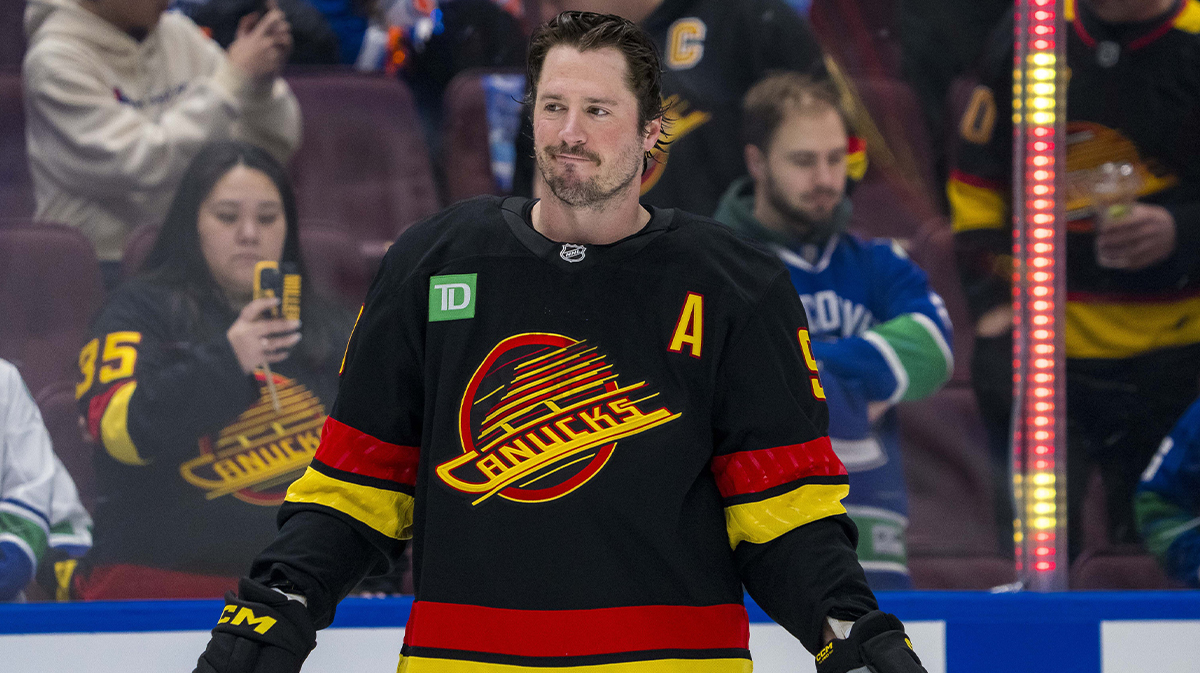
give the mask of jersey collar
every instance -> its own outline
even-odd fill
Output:
[[[662,209],[643,204],[652,217],[641,230],[614,243],[601,245],[582,245],[552,241],[533,229],[531,211],[537,200],[511,196],[501,203],[501,209],[505,220],[511,232],[527,249],[547,263],[561,270],[571,272],[589,269],[597,265],[622,260],[639,252],[670,227],[674,214],[674,209]]]
[[[1174,6],[1163,15],[1148,21],[1126,24],[1109,24],[1101,21],[1084,2],[1077,0],[1067,0],[1066,18],[1071,21],[1075,33],[1088,48],[1093,49],[1101,42],[1107,41],[1121,44],[1125,51],[1134,51],[1145,47],[1167,34],[1174,26],[1176,21],[1186,8],[1189,0],[1177,0]]]

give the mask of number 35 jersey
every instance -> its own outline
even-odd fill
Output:
[[[487,666],[620,666],[622,670],[748,671],[748,622],[742,602],[743,581],[765,608],[815,651],[826,613],[856,615],[875,604],[855,560],[853,527],[845,517],[846,473],[826,438],[827,413],[809,344],[804,311],[779,261],[748,246],[714,222],[673,210],[653,209],[643,230],[610,246],[554,243],[532,229],[529,200],[485,197],[461,203],[418,225],[395,242],[373,284],[348,347],[337,400],[311,467],[289,490],[282,516],[313,508],[340,518],[383,549],[412,535],[416,600],[407,629],[402,671],[487,670]]]

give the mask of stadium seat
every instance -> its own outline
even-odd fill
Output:
[[[294,75],[287,78],[303,109],[303,142],[291,164],[300,213],[306,217],[339,222],[360,246],[364,256],[379,258],[398,234],[414,222],[436,211],[439,206],[421,124],[409,89],[395,78],[343,73]]]
[[[1139,546],[1120,545],[1107,548],[1086,551],[1071,565],[1069,581],[1071,589],[1080,590],[1137,590],[1180,589],[1185,587],[1165,574],[1156,559]]]
[[[90,241],[74,228],[55,224],[40,224],[33,226],[0,227],[0,356],[18,366],[30,390],[40,390],[56,381],[74,381],[78,375],[77,355],[85,342],[90,320],[101,305],[103,290],[99,267]]]
[[[447,199],[451,203],[478,195],[501,193],[492,172],[486,97],[483,85],[484,77],[491,74],[516,72],[510,69],[504,71],[473,69],[457,74],[449,84],[444,95],[443,112],[443,154],[446,158],[444,176]]]
[[[853,75],[900,76],[901,54],[897,26],[899,6],[898,0],[813,0],[810,12],[810,21],[814,31],[826,53],[830,54]]]
[[[19,72],[25,51],[26,41],[24,27],[24,14],[26,3],[22,0],[0,0],[0,71]]]
[[[927,273],[932,288],[943,298],[954,329],[952,349],[956,365],[951,380],[966,383],[970,381],[971,364],[974,342],[974,332],[956,263],[954,245],[954,236],[947,222],[940,217],[926,223],[911,242],[910,251],[913,260]]]
[[[952,382],[927,399],[902,404],[898,406],[905,474],[909,493],[910,524],[908,538],[910,556],[946,558],[999,556],[992,495],[993,483],[985,436],[973,393],[969,386]]]
[[[34,216],[36,204],[29,170],[26,147],[22,84],[19,72],[0,72],[0,214],[7,218],[25,218]],[[0,56],[5,51],[4,40],[0,36]],[[4,6],[13,0],[0,0],[0,6]],[[0,11],[0,17],[6,12]]]
[[[158,225],[148,224],[139,227],[128,235],[122,255],[121,266],[121,279],[129,279],[136,274],[155,244],[160,229]]]
[[[910,573],[914,588],[924,590],[985,590],[1012,583],[1016,580],[1015,565],[1013,559],[994,556],[923,556],[910,554],[908,561]]]
[[[93,459],[94,443],[85,436],[86,432],[75,398],[75,381],[58,381],[39,392],[36,400],[53,444],[54,450],[74,480],[82,503],[89,512],[94,512],[96,493]]]
[[[859,119],[857,132],[867,140],[869,163],[867,173],[851,195],[854,211],[850,226],[852,230],[871,236],[906,238],[914,237],[925,221],[942,215],[936,192],[934,154],[919,99],[907,84],[897,79],[874,77],[858,77],[850,82],[853,94],[869,114],[870,124]]]

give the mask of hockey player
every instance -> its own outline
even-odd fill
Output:
[[[23,600],[23,590],[34,577],[40,562],[49,568],[51,559],[71,563],[86,552],[92,545],[92,520],[80,501],[74,482],[53,450],[50,437],[37,406],[25,385],[16,367],[4,360],[0,360],[0,602]]]
[[[1193,76],[1200,68],[1200,3],[1195,0],[1066,0],[1063,9],[1066,20],[1067,123],[1066,136],[1054,140],[1065,145],[1066,165],[1058,168],[1058,194],[1066,203],[1067,279],[1064,332],[1067,369],[1068,510],[1071,558],[1080,552],[1080,507],[1091,470],[1097,466],[1104,480],[1111,541],[1127,543],[1137,539],[1131,504],[1139,476],[1160,442],[1196,395],[1200,368],[1200,164],[1193,160],[1200,146],[1200,80]],[[1011,180],[1012,22],[998,27],[983,66],[982,78],[961,121],[957,165],[948,186],[959,266],[977,334],[972,379],[989,433],[1000,494],[1011,494],[1008,440],[1011,404]],[[1089,192],[1099,169],[1107,163],[1131,165],[1137,200],[1112,211],[1123,214],[1097,222]],[[1001,521],[1011,521],[1011,504],[1005,504]]]
[[[745,171],[738,135],[729,131],[741,127],[741,97],[756,82],[772,70],[789,70],[825,74],[821,49],[806,20],[781,0],[542,0],[542,14],[564,10],[585,10],[620,15],[640,24],[652,38],[663,57],[662,95],[670,102],[672,122],[666,144],[654,150],[642,179],[643,202],[660,207],[674,207],[710,217],[722,192]],[[527,181],[533,167],[524,163],[529,153],[520,145],[528,140],[527,134],[518,137],[517,178]],[[528,185],[516,184],[517,194],[528,193]]]
[[[1157,453],[1142,475],[1135,502],[1135,511],[1140,533],[1148,549],[1158,558],[1164,569],[1170,576],[1194,588],[1200,587],[1200,479],[1200,399],[1198,399],[1181,418],[1168,437],[1164,439]]]
[[[919,399],[935,392],[949,377],[952,367],[950,323],[940,297],[930,289],[925,275],[894,241],[865,241],[845,232],[851,206],[845,195],[850,136],[837,91],[831,84],[788,72],[770,75],[746,93],[743,112],[746,162],[752,176],[736,181],[725,194],[715,217],[738,232],[765,245],[785,263],[807,312],[813,355],[818,362],[830,412],[830,434],[834,449],[850,474],[850,494],[843,502],[860,531],[859,558],[873,590],[911,588],[906,561],[907,500],[895,414],[888,411],[897,401]]]
[[[391,248],[373,284],[347,349],[339,393],[312,466],[288,491],[278,538],[260,555],[225,609],[197,671],[223,673],[296,671],[351,586],[413,539],[415,601],[406,629],[399,671],[751,671],[743,583],[763,608],[816,655],[820,673],[844,672],[870,665],[878,671],[923,671],[896,618],[879,611],[854,554],[856,531],[841,504],[848,480],[826,437],[826,413],[801,305],[779,260],[752,249],[710,219],[638,204],[638,176],[661,131],[659,65],[652,41],[635,25],[616,16],[567,11],[540,28],[532,39],[528,66],[537,155],[550,195],[541,201],[487,197],[466,201],[410,229]]]

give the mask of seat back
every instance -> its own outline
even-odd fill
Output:
[[[900,404],[899,411],[904,468],[909,495],[910,525],[908,532],[909,555],[933,557],[998,556],[996,524],[993,501],[993,481],[985,434],[972,390],[967,385],[952,383],[924,400]]]
[[[0,356],[17,365],[31,390],[39,390],[57,381],[74,381],[78,375],[78,353],[85,342],[90,321],[99,308],[103,298],[103,285],[93,247],[86,237],[73,228],[55,224],[0,228]]]
[[[24,13],[26,3],[22,0],[0,0],[0,70],[18,71],[21,66],[26,46],[26,42],[24,26]]]
[[[505,77],[520,74],[516,69],[471,69],[458,74],[448,85],[443,99],[443,151],[446,167],[444,174],[447,200],[453,202],[483,194],[502,194],[506,191],[497,179],[495,161],[508,161],[510,167],[516,153],[507,147],[504,158],[493,156],[493,133],[501,137],[495,139],[499,143],[508,143],[507,136],[514,136],[520,124],[520,104],[514,101],[512,105],[514,114],[512,119],[506,119],[502,109],[489,109],[487,84],[493,76]]]
[[[60,381],[38,392],[36,400],[52,442],[55,452],[73,479],[81,501],[88,512],[94,512],[96,493],[93,453],[95,445],[87,435],[85,425],[76,403],[74,381]]]
[[[1139,546],[1120,545],[1102,549],[1096,549],[1083,552],[1070,568],[1070,588],[1076,590],[1148,590],[1184,588],[1181,584],[1166,576],[1156,559]]]
[[[289,76],[288,80],[303,109],[304,139],[291,164],[299,211],[306,217],[338,222],[357,241],[367,243],[391,242],[403,229],[437,210],[439,205],[421,124],[409,89],[395,78],[343,73]]]
[[[0,72],[0,213],[6,218],[25,218],[34,216],[36,205],[28,163],[25,134],[25,118],[21,78],[18,72]],[[0,33],[7,31],[3,16],[5,12],[0,9]],[[6,49],[4,37],[0,34],[0,62]],[[15,0],[0,0],[1,7]]]

